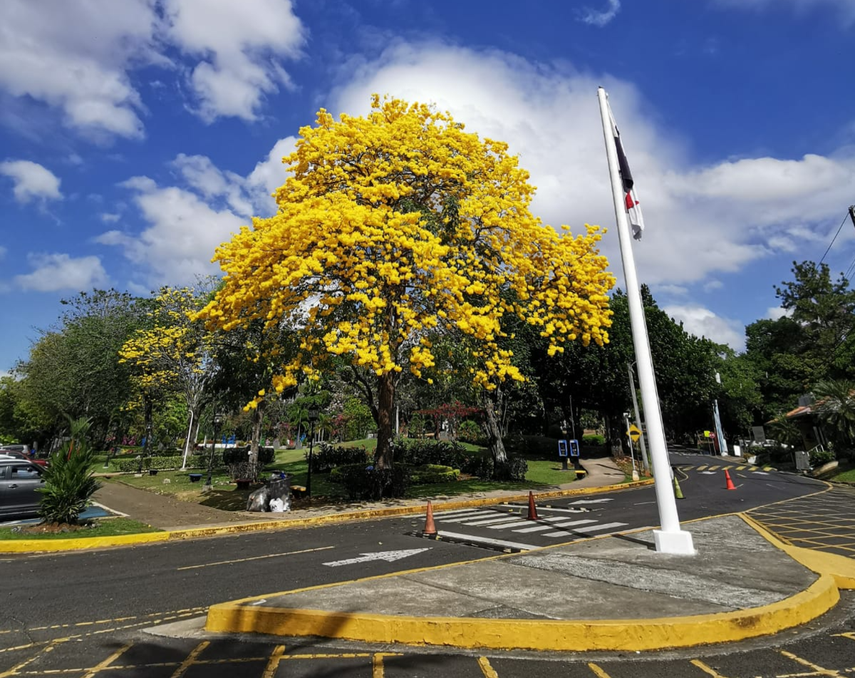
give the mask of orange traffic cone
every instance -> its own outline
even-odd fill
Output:
[[[427,504],[426,519],[425,526],[423,532],[423,536],[429,537],[436,536],[437,530],[434,521],[431,501],[428,501]]]
[[[533,494],[530,490],[529,496],[527,520],[540,520],[537,514],[536,507],[534,500]]]
[[[726,469],[725,468],[726,485],[726,489],[729,490],[735,490],[737,489],[734,485],[729,473],[730,472]]]

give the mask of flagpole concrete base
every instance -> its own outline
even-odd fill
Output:
[[[692,536],[689,532],[684,530],[672,531],[654,530],[653,533],[656,552],[677,555],[694,555],[697,553],[694,548]]]

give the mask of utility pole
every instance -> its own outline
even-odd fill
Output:
[[[650,469],[647,454],[644,432],[640,418],[635,384],[632,365],[627,364],[630,381],[630,387],[634,411],[635,424],[641,433],[640,438],[641,458],[644,471],[649,473]]]
[[[853,226],[855,226],[855,205],[853,205],[849,207],[849,212],[851,220],[852,220]]]

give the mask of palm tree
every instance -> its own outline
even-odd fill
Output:
[[[845,449],[851,450],[855,439],[855,381],[842,380],[828,380],[818,383],[813,391],[817,401],[814,410],[833,440],[838,443]]]

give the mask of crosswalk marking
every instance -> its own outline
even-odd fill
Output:
[[[707,469],[707,465],[701,465],[703,466],[698,466],[697,469],[698,471],[702,471]]]
[[[439,530],[437,534],[441,537],[456,539],[477,543],[482,543],[494,546],[523,550],[532,550],[540,547],[534,545],[521,543],[501,540],[484,537],[469,535]]]
[[[521,529],[515,529],[511,531],[518,533],[529,533],[538,532],[546,530],[550,530],[554,529],[555,525],[536,525],[538,526],[529,527]]]
[[[444,518],[450,516],[457,516],[465,514],[475,514],[483,512],[483,509],[460,509],[456,510],[437,512],[437,518]]]
[[[489,514],[493,514],[493,512],[478,512],[478,513],[461,516],[457,516],[453,518],[449,519],[445,519],[440,516],[438,519],[442,520],[442,522],[454,523],[455,522],[463,522],[467,521],[476,520],[480,518]]]
[[[625,523],[615,522],[601,525],[596,525],[576,528],[572,531],[582,533],[587,533],[625,526],[628,525]],[[563,531],[557,531],[555,532],[546,533],[541,536],[550,537],[567,536],[567,533]]]
[[[497,517],[485,518],[480,518],[471,522],[464,522],[465,525],[470,526],[475,526],[488,525],[492,523],[505,522],[515,517],[508,514]],[[519,519],[518,517],[515,518]]]
[[[497,524],[491,525],[488,526],[488,529],[504,529],[526,523],[531,522],[524,519],[516,518],[516,519]]]

